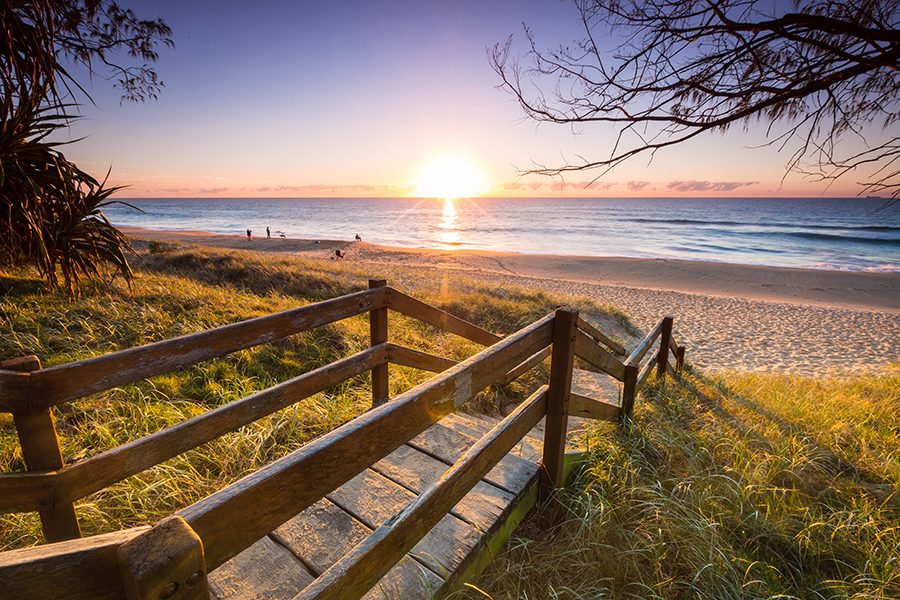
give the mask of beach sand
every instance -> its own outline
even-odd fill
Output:
[[[347,253],[345,259],[375,274],[387,265],[451,277],[456,276],[542,289],[557,293],[585,296],[620,309],[640,328],[647,330],[664,314],[675,316],[675,337],[687,347],[688,361],[708,371],[729,369],[784,372],[811,375],[870,372],[900,361],[900,274],[813,270],[665,259],[643,259],[612,257],[588,257],[398,248],[360,242],[265,239],[197,232],[167,232],[125,228],[134,239],[284,253],[331,261],[337,248]]]

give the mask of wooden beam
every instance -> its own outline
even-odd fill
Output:
[[[446,370],[458,364],[457,361],[401,346],[389,343],[387,353],[389,362],[403,366],[414,368],[430,372],[438,373]]]
[[[67,500],[78,499],[221,436],[365,372],[373,366],[386,362],[386,345],[379,345],[333,362],[252,395],[221,406],[183,422],[130,442],[66,467],[58,475],[64,480],[57,486],[56,495]]]
[[[623,381],[622,404],[622,415],[629,418],[633,412],[634,403],[637,392],[638,366],[626,361]]]
[[[210,595],[201,540],[182,518],[176,517],[167,517],[146,531],[122,544],[117,551],[126,600],[209,600]]]
[[[388,362],[373,366],[371,373],[372,406],[377,406],[389,400],[389,372]],[[377,308],[369,312],[370,330],[370,341],[372,347],[388,342],[388,310],[385,302],[385,307]],[[369,289],[379,289],[383,290],[388,286],[385,279],[369,279]]]
[[[577,326],[578,312],[572,309],[561,308],[556,310],[553,323],[553,341],[543,449],[540,496],[541,502],[548,501],[555,489],[563,486],[563,467],[565,450],[568,414],[568,404],[574,367],[575,343],[578,333]]]
[[[546,411],[547,397],[543,392],[538,392],[523,403],[464,454],[437,482],[414,499],[400,514],[379,527],[369,536],[296,596],[294,600],[336,600],[362,597],[430,530],[447,514],[450,509],[472,489],[528,431],[538,423]]]
[[[660,378],[664,378],[666,374],[669,353],[672,336],[673,317],[667,316],[662,319],[660,346],[657,355],[657,373]]]
[[[640,391],[649,376],[650,372],[655,368],[657,368],[659,352],[657,352],[644,366],[638,375],[636,385],[635,387],[636,393]]]
[[[62,365],[46,368],[32,374],[29,385],[30,395],[26,398],[19,395],[0,397],[0,411],[13,412],[27,412],[48,407],[94,393],[178,369],[240,350],[321,326],[385,306],[385,288],[358,292],[337,298],[201,332]]]
[[[551,355],[552,348],[548,347],[536,353],[508,372],[498,383],[498,385],[505,385],[513,381],[525,373],[529,371],[541,363]]]
[[[645,355],[661,332],[663,324],[662,318],[632,352],[624,363],[638,366]]]
[[[605,335],[596,327],[581,317],[579,317],[578,326],[584,332],[597,341],[605,345],[617,354],[621,356],[625,356],[626,352],[624,347],[614,340]]]
[[[443,373],[353,420],[301,448],[179,512],[203,540],[208,570],[213,569],[400,446],[452,411],[457,410],[483,388],[501,377],[513,367],[551,342],[553,315],[548,315]]]
[[[444,331],[455,334],[485,346],[489,346],[497,342],[502,338],[456,316],[400,292],[392,288],[387,288],[388,292],[387,296],[389,308],[432,325]]]
[[[608,374],[612,376],[620,381],[624,381],[624,364],[596,343],[593,339],[580,330],[576,332],[575,343],[575,351],[576,355]]]
[[[0,552],[0,597],[11,599],[33,599],[52,598],[56,600],[121,600],[126,594],[120,573],[117,552],[120,545],[150,529],[149,527],[139,527],[126,530],[68,541],[15,550]]]
[[[676,353],[676,369],[681,372],[684,368],[685,354],[685,346],[679,346]]]
[[[15,412],[13,418],[23,455],[28,471],[52,471],[60,469],[64,466],[52,412],[49,407],[28,412]],[[39,511],[44,539],[47,543],[79,538],[81,534],[73,504],[68,502],[61,501],[46,509]],[[41,363],[37,356],[31,355],[0,363],[3,369],[16,370],[32,373],[41,369]]]
[[[622,408],[616,405],[592,398],[573,393],[569,397],[569,415],[599,420],[613,421],[619,418],[622,412]]]

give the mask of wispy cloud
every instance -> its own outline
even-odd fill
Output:
[[[647,181],[628,181],[627,184],[627,188],[631,191],[640,191],[647,187],[651,183]]]
[[[689,181],[672,181],[668,183],[667,189],[679,192],[703,192],[710,191],[721,192],[732,191],[739,188],[754,185],[760,183],[757,181],[704,181],[693,180]]]

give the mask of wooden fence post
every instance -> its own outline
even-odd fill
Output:
[[[22,451],[28,471],[58,470],[64,466],[51,409],[45,408],[30,412],[12,414]],[[54,509],[39,512],[45,542],[54,542],[78,538],[81,534],[73,503],[59,503]],[[29,372],[38,370],[42,367],[37,356],[32,355],[2,362],[0,368],[10,370]]]
[[[555,313],[553,325],[553,336],[543,451],[540,492],[539,496],[542,502],[548,500],[555,489],[563,486],[565,448],[566,442],[569,397],[573,373],[574,357],[574,348],[577,329],[578,311],[568,308],[558,308]]]
[[[685,353],[685,346],[679,346],[676,355],[676,368],[678,371],[682,371],[684,367]]]
[[[664,378],[667,370],[668,364],[669,347],[671,342],[673,322],[673,317],[667,315],[663,320],[660,338],[660,346],[657,365],[657,374],[659,378]]]
[[[635,398],[638,372],[638,366],[628,363],[626,363],[623,383],[622,414],[623,417],[629,417],[632,415]]]
[[[389,385],[388,364],[384,363],[371,369],[372,405],[377,406],[389,400]],[[371,347],[388,341],[388,309],[384,307],[369,312],[370,324],[370,339]],[[369,289],[382,288],[387,286],[386,280],[380,279],[369,279]]]

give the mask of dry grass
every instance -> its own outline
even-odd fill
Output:
[[[841,380],[737,373],[708,378],[693,373],[677,383],[653,386],[637,404],[634,421],[626,431],[599,424],[589,437],[589,461],[576,482],[561,495],[569,511],[566,521],[550,535],[531,520],[476,585],[493,598],[900,598],[900,468],[900,378],[896,369],[883,375]],[[471,598],[484,596],[471,590]]]
[[[131,291],[118,285],[86,287],[75,301],[61,294],[45,292],[35,275],[26,271],[0,273],[0,307],[6,333],[0,339],[0,358],[35,353],[49,366],[164,339],[341,295],[367,287],[367,275],[351,265],[245,252],[156,246],[133,261],[136,269]],[[368,317],[360,316],[335,324],[63,405],[55,410],[65,461],[71,462],[114,447],[368,347]],[[75,505],[85,535],[151,522],[191,503],[334,428],[369,408],[371,400],[368,376],[361,376],[88,497]],[[539,292],[494,288],[460,279],[442,282],[399,270],[375,274],[427,301],[453,311],[489,329],[508,334],[565,301]],[[411,319],[392,314],[390,321],[391,340],[460,360],[478,350],[476,345]],[[39,522],[35,514],[0,515],[0,550],[31,545],[40,542]],[[0,473],[25,469],[10,415],[0,415]],[[534,378],[499,389],[488,389],[476,403],[487,411],[514,400],[537,385]],[[394,395],[428,378],[430,374],[406,368],[391,367],[391,390]],[[624,319],[597,306],[581,303],[595,317],[615,324],[622,336],[626,335]]]

